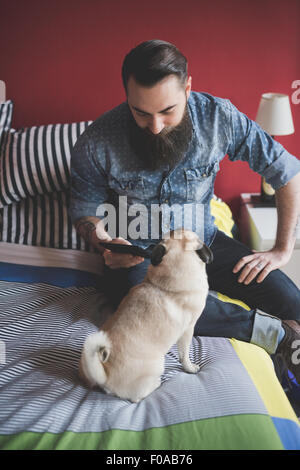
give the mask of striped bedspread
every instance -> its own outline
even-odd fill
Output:
[[[300,428],[296,417],[274,373],[271,360],[265,352],[256,346],[225,338],[194,337],[190,353],[192,360],[201,366],[198,374],[188,374],[183,371],[178,359],[177,347],[173,346],[166,356],[162,386],[137,405],[105,394],[99,389],[89,389],[78,377],[78,366],[83,343],[87,335],[96,331],[111,311],[101,291],[101,277],[75,269],[34,267],[0,262],[0,449],[169,449],[300,449]]]

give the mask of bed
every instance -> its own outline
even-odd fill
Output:
[[[0,97],[0,229],[0,449],[44,449],[159,450],[240,449],[300,449],[300,431],[299,422],[275,374],[272,360],[261,348],[229,338],[194,337],[190,353],[192,361],[200,365],[199,374],[186,374],[178,361],[177,347],[173,346],[166,356],[162,385],[144,400],[137,404],[104,394],[100,389],[90,389],[79,379],[78,366],[83,342],[88,335],[96,331],[113,311],[102,291],[103,279],[103,259],[75,234],[67,213],[70,154],[70,149],[81,132],[88,126],[89,122],[48,125],[15,130],[11,128],[13,102]],[[211,205],[223,230],[231,230],[233,224],[228,207],[216,198]]]

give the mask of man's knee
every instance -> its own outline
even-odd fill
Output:
[[[276,270],[271,272],[262,284],[266,283],[266,289],[268,290],[273,312],[266,312],[283,319],[296,320],[300,320],[300,290],[288,276],[280,270]]]

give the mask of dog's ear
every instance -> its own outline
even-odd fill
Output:
[[[208,264],[212,263],[213,259],[213,254],[211,250],[207,245],[203,243],[203,245],[201,249],[196,250],[197,253],[200,258],[204,263]]]
[[[151,264],[154,266],[156,266],[161,263],[162,259],[166,252],[166,250],[165,246],[161,244],[157,244],[154,248],[151,255]]]

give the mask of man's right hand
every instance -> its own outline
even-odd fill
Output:
[[[104,249],[103,254],[104,260],[106,265],[111,269],[129,268],[139,264],[144,261],[143,257],[136,256],[129,254],[123,254],[115,253],[107,249]],[[125,244],[130,245],[130,242],[122,238],[116,238],[109,241],[113,243]]]
[[[105,265],[112,269],[129,268],[139,264],[144,261],[143,257],[136,256],[129,254],[124,254],[116,253],[102,247],[101,246],[101,251],[104,259]],[[116,238],[112,239],[104,229],[101,220],[96,225],[96,230],[94,233],[93,240],[95,245],[99,245],[96,247],[100,250],[100,246],[97,240],[108,241],[112,243],[127,244],[132,244],[123,238]]]
[[[130,268],[144,261],[143,257],[136,256],[129,254],[124,254],[114,253],[109,250],[104,248],[99,244],[99,240],[115,243],[131,244],[130,242],[122,238],[118,238],[112,239],[105,230],[100,219],[96,217],[84,217],[75,222],[76,229],[80,235],[98,251],[102,254],[106,265],[111,269]]]

